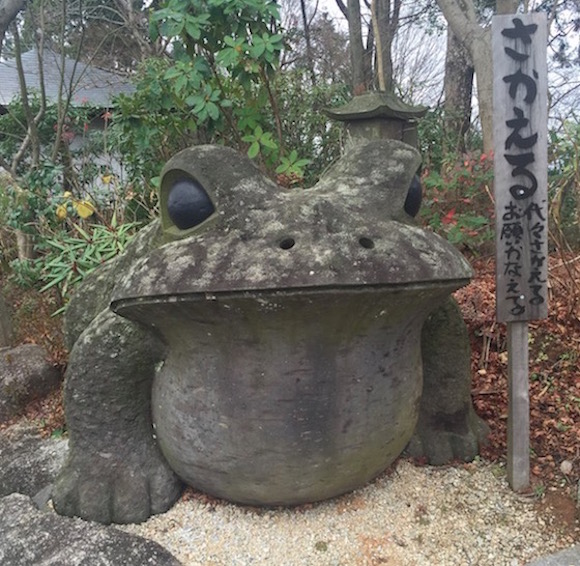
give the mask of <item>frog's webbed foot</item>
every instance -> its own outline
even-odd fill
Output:
[[[472,408],[468,406],[454,414],[436,414],[427,416],[421,415],[413,436],[406,449],[406,453],[412,457],[424,459],[431,465],[441,465],[449,463],[455,460],[472,461],[479,453],[480,446],[485,443],[490,430],[483,420],[477,416]]]
[[[150,515],[163,512],[170,508],[181,492],[181,483],[165,461],[155,445],[152,444],[145,449],[141,448],[124,455],[104,452],[77,455],[73,455],[65,465],[53,492],[53,502],[58,513],[69,516],[75,516],[106,524],[113,523],[138,523],[146,520]]]
[[[468,333],[457,303],[451,298],[435,311],[426,322],[422,332],[423,388],[417,428],[405,452],[413,457],[424,458],[432,465],[441,465],[456,460],[471,461],[479,452],[479,447],[486,442],[489,429],[483,420],[477,416],[472,406],[471,393],[470,348]]]
[[[77,341],[71,353],[65,384],[65,410],[70,439],[69,459],[61,471],[53,491],[54,508],[61,514],[107,523],[141,522],[152,514],[165,511],[174,503],[181,491],[181,483],[165,461],[154,439],[150,406],[151,386],[156,364],[163,358],[163,344],[156,336],[106,310],[99,314]]]

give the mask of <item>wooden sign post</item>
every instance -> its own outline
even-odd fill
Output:
[[[528,321],[547,317],[548,238],[547,173],[547,21],[544,13],[495,16],[492,21],[494,132],[495,213],[496,217],[496,297],[497,321],[507,322],[508,342],[509,412],[508,417],[508,482],[515,491],[529,487],[529,448]]]

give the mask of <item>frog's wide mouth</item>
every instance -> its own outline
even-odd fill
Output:
[[[141,319],[148,311],[155,312],[167,305],[173,308],[184,307],[188,304],[217,303],[232,305],[250,302],[259,303],[267,309],[267,305],[282,305],[286,301],[293,305],[298,299],[308,304],[329,297],[338,299],[364,295],[368,295],[370,300],[388,295],[399,296],[410,295],[419,300],[432,297],[435,301],[439,296],[445,296],[469,283],[470,278],[458,278],[444,281],[428,281],[405,284],[353,285],[281,288],[266,288],[251,290],[202,292],[175,294],[166,294],[154,296],[127,297],[113,300],[109,306],[115,313],[125,317]]]

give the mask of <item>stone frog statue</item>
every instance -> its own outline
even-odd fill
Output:
[[[469,343],[460,315],[448,298],[452,291],[468,282],[472,271],[462,256],[443,239],[418,227],[405,205],[420,159],[416,150],[398,141],[382,139],[352,148],[312,189],[287,191],[273,184],[245,157],[225,147],[199,146],[183,151],[168,162],[161,175],[160,202],[161,218],[139,232],[124,254],[91,274],[73,297],[66,314],[65,328],[71,351],[64,392],[71,451],[52,492],[54,505],[58,513],[106,523],[138,522],[168,509],[180,495],[183,483],[234,502],[257,505],[291,505],[325,499],[362,486],[389,466],[405,449],[436,464],[475,457],[484,428],[471,407],[469,379]]]

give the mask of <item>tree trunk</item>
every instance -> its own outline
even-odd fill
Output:
[[[35,255],[34,250],[34,238],[31,234],[23,232],[20,230],[15,230],[15,233],[17,248],[18,259],[21,260],[34,259]]]
[[[516,13],[518,8],[519,2],[518,0],[496,0],[496,13],[499,15],[511,14]]]
[[[471,53],[474,66],[478,98],[480,119],[483,138],[483,149],[484,153],[488,154],[493,151],[494,146],[493,137],[493,72],[492,59],[491,36],[491,30],[484,30],[486,31],[475,43],[474,51]],[[474,58],[472,54],[477,52],[478,56]]]
[[[393,73],[392,54],[391,54],[394,37],[398,27],[401,0],[372,0],[371,8],[372,12],[373,27],[376,41],[377,61],[377,74],[379,89],[385,91],[393,91]]]
[[[359,0],[349,0],[347,4],[347,14],[349,33],[349,38],[352,78],[353,94],[361,94],[367,91],[369,87],[372,74],[369,65],[369,60],[363,42],[361,17],[360,4]],[[337,0],[338,7],[344,7],[343,3]]]
[[[314,67],[314,60],[310,35],[310,25],[308,21],[306,10],[306,5],[305,0],[300,0],[302,20],[304,32],[304,36],[306,45],[306,54],[307,68],[309,72],[311,80],[312,87],[316,87],[316,77]]]
[[[445,96],[444,105],[445,153],[465,152],[465,135],[469,128],[471,120],[474,70],[469,54],[448,26],[447,35],[447,47],[445,65],[444,90]]]
[[[472,0],[436,0],[453,32],[469,53],[472,61],[475,72],[483,140],[484,152],[489,153],[493,148],[493,71],[492,64],[491,31],[480,26],[478,22],[475,7]]]
[[[26,6],[26,0],[0,0],[0,55],[7,30],[20,11]]]

